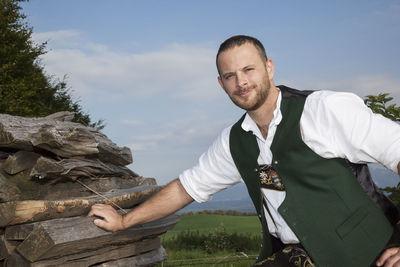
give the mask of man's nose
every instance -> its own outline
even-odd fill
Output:
[[[237,86],[241,88],[246,86],[248,83],[247,77],[245,75],[241,74],[237,74]]]

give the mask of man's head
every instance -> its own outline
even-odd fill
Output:
[[[244,35],[237,35],[229,38],[223,42],[220,46],[216,56],[216,62],[218,73],[220,74],[219,64],[218,63],[219,55],[223,52],[234,47],[243,45],[243,44],[247,43],[251,44],[257,49],[262,60],[265,61],[267,60],[267,57],[265,49],[261,42],[257,39],[253,37]]]
[[[248,111],[254,111],[265,105],[271,88],[274,84],[272,79],[274,74],[274,65],[272,60],[266,58],[264,47],[258,40],[252,37],[244,36],[234,36],[222,43],[217,55],[217,65],[219,74],[218,81],[222,87],[234,103],[239,107]]]

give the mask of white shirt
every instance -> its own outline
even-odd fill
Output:
[[[354,163],[379,163],[397,173],[397,165],[400,161],[400,125],[378,114],[373,113],[364,103],[362,99],[351,93],[327,91],[316,91],[309,95],[306,100],[300,122],[302,140],[316,153],[325,158],[344,158]],[[230,126],[224,130],[205,153],[201,156],[197,165],[183,172],[178,178],[187,192],[196,202],[204,202],[210,200],[212,195],[226,188],[243,181],[232,159],[229,144]],[[271,234],[281,239],[282,243],[299,243],[298,239],[277,210],[285,198],[286,192],[265,189],[261,189],[273,219],[273,221],[266,210],[265,211],[268,227]],[[280,108],[281,98],[281,93],[279,93],[273,119],[269,125],[268,136],[264,139],[258,127],[247,113],[241,126],[246,131],[252,131],[256,137],[260,152],[258,159],[258,164],[271,164],[272,158],[272,153],[270,149],[277,127],[282,119]]]

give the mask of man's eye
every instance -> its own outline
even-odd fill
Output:
[[[248,72],[254,70],[254,68],[246,68],[245,71]]]
[[[229,79],[233,77],[233,75],[231,74],[228,75],[227,76],[226,74],[225,79]]]

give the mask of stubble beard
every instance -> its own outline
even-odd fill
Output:
[[[261,84],[251,86],[246,88],[242,88],[237,91],[233,96],[230,96],[230,98],[235,105],[247,111],[252,111],[256,110],[262,106],[265,102],[268,97],[268,95],[270,91],[271,85],[269,80],[265,78]],[[256,90],[256,95],[254,99],[252,101],[248,102],[243,101],[240,96],[241,93],[246,91],[248,90]]]

